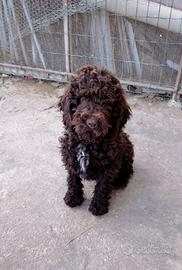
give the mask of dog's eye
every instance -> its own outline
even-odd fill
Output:
[[[101,100],[98,98],[96,96],[94,100],[97,105],[100,105],[101,104]]]
[[[76,112],[77,106],[75,103],[71,103],[70,106],[70,111],[72,114]]]
[[[74,114],[76,111],[80,101],[79,97],[73,96],[72,96],[69,101],[69,109],[71,114]]]
[[[80,98],[80,101],[83,102],[87,101],[87,98],[83,96],[83,97]]]
[[[107,108],[109,112],[110,110],[110,113],[113,109],[112,105],[108,105]]]

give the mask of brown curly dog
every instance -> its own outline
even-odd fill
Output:
[[[111,196],[112,188],[124,188],[128,184],[129,178],[133,173],[133,146],[129,139],[127,134],[122,131],[131,114],[131,110],[124,97],[122,88],[118,79],[105,69],[100,69],[95,66],[87,66],[80,69],[72,79],[65,91],[64,95],[60,99],[58,106],[63,112],[63,120],[66,130],[64,137],[60,140],[63,159],[64,164],[68,172],[68,179],[67,177],[68,189],[64,199],[65,203],[71,207],[81,205],[84,199],[83,194],[83,190],[82,179],[95,180],[96,184],[93,198],[89,207],[89,211],[94,215],[102,215],[108,212],[109,200]]]

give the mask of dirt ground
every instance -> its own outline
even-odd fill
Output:
[[[135,161],[134,165],[135,173],[128,186],[124,191],[113,192],[109,213],[101,217],[92,216],[88,209],[95,182],[89,183],[85,182],[86,199],[81,207],[71,209],[66,206],[62,199],[66,190],[66,172],[62,164],[59,152],[58,137],[64,132],[59,113],[54,106],[62,90],[54,84],[35,81],[26,81],[15,78],[0,78],[0,85],[0,270],[114,270],[182,270],[182,264],[182,128],[182,109],[168,106],[168,101],[137,96],[128,96],[128,101],[133,111],[133,118],[127,123],[127,130],[135,146]]]

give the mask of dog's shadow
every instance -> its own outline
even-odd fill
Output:
[[[138,164],[134,163],[134,174],[130,179],[129,183],[128,184],[125,188],[121,189],[114,189],[113,187],[109,208],[109,213],[117,213],[125,211],[129,211],[133,209],[140,208],[144,204],[142,203],[147,201],[146,193],[147,194],[148,194],[147,189],[148,191],[148,184],[150,180],[150,173],[147,169],[142,167],[142,164]],[[91,200],[93,196],[96,183],[96,181],[91,181],[83,180],[84,190],[84,201],[82,207],[87,208],[88,208],[91,202]]]
[[[94,195],[95,185],[96,185],[96,181],[83,180],[82,182],[84,186],[83,191],[84,189],[84,201],[82,206],[88,208]],[[112,191],[112,195],[110,199],[110,205],[109,209],[113,208],[112,206],[113,202],[114,204],[117,203],[119,197],[122,197],[125,192],[127,193],[130,191],[127,191],[127,190],[132,183],[130,183],[130,181],[126,188],[121,188],[117,189],[113,187]],[[131,180],[131,182],[134,182],[132,181],[134,177],[132,177]]]

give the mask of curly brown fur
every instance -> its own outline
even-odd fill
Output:
[[[96,180],[96,184],[94,194],[89,209],[93,215],[101,215],[108,212],[109,201],[111,194],[112,188],[123,188],[128,184],[129,178],[133,173],[133,146],[129,139],[127,134],[122,131],[131,114],[130,108],[125,99],[119,80],[108,71],[104,69],[99,69],[95,66],[87,66],[80,69],[72,79],[70,83],[67,87],[64,94],[60,99],[58,107],[63,111],[63,120],[66,130],[65,136],[61,139],[61,150],[64,164],[68,172],[68,190],[64,199],[66,204],[71,207],[75,207],[83,202],[83,190],[82,179]]]

